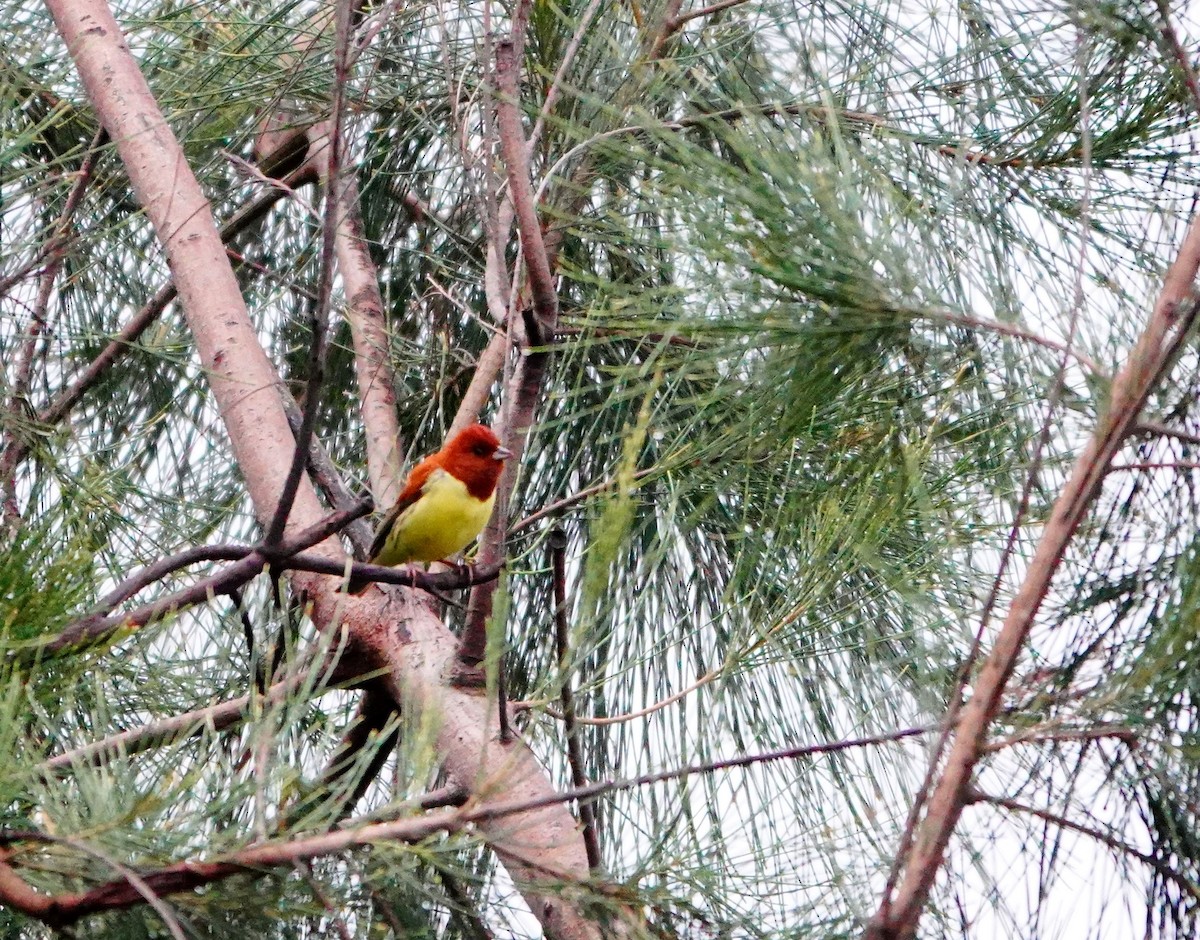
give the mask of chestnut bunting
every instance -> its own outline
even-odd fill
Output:
[[[380,524],[370,550],[369,563],[395,567],[410,561],[428,562],[445,559],[463,550],[475,539],[488,523],[494,506],[496,489],[503,467],[503,461],[511,455],[490,428],[476,423],[459,432],[438,451],[418,463],[408,476],[403,490]],[[351,579],[348,589],[353,594],[361,593],[369,582]]]

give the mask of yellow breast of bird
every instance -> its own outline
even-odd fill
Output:
[[[422,496],[404,511],[395,522],[384,547],[375,560],[380,565],[398,565],[408,561],[428,562],[447,558],[467,547],[483,529],[491,515],[495,499],[494,493],[484,501],[471,495],[463,482],[439,468],[432,473],[422,489]]]

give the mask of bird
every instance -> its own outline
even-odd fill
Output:
[[[474,424],[459,431],[438,451],[419,462],[408,475],[403,490],[378,527],[368,557],[369,563],[388,566],[398,566],[407,562],[430,562],[445,559],[463,550],[479,535],[490,519],[495,502],[496,488],[506,459],[512,456],[489,426]],[[370,582],[352,577],[347,587],[349,594],[360,594]]]

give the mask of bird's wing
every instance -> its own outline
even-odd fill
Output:
[[[441,470],[440,463],[435,459],[438,455],[434,454],[420,462],[408,476],[405,487],[381,522],[375,534],[368,557],[372,561],[381,553],[396,522],[405,511],[420,499],[433,473]]]

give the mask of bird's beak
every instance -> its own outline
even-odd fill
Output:
[[[513,456],[512,452],[507,448],[501,446],[496,449],[492,455],[493,459],[500,461],[504,460]]]

